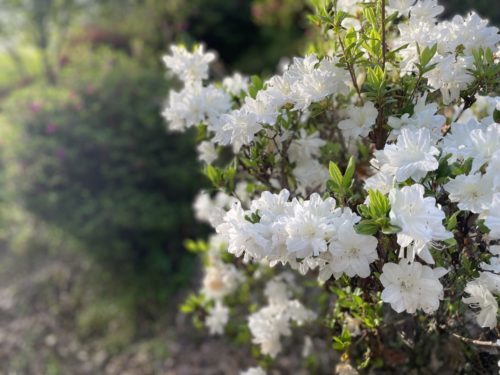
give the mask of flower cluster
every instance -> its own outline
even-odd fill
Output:
[[[202,283],[202,293],[208,301],[213,301],[214,305],[209,309],[209,313],[205,320],[205,324],[212,335],[224,333],[224,329],[229,319],[229,309],[224,303],[224,298],[234,292],[245,279],[244,274],[232,264],[225,263],[221,258],[221,249],[224,248],[224,244],[219,237],[213,236],[208,244],[208,254],[206,262],[205,273]]]
[[[387,3],[341,0],[317,6],[311,19],[322,27],[322,37],[304,58],[295,58],[281,73],[265,80],[253,76],[251,80],[236,73],[219,84],[207,83],[209,64],[216,57],[199,47],[192,52],[176,46],[164,62],[184,83],[183,91],[171,93],[164,114],[173,131],[198,126],[199,158],[205,163],[205,174],[219,191],[199,194],[194,205],[197,218],[212,225],[237,267],[213,258],[206,266],[202,294],[213,302],[205,321],[212,333],[222,333],[230,315],[223,298],[238,293],[238,285],[262,282],[260,277],[269,280],[264,292],[268,302],[264,307],[249,309],[248,325],[253,343],[259,345],[261,353],[274,357],[281,351],[281,340],[290,334],[291,321],[298,324],[314,320],[316,314],[290,295],[290,280],[282,275],[272,279],[273,272],[286,266],[317,279],[322,287],[317,294],[336,294],[340,310],[330,327],[335,330],[334,347],[347,352],[351,335],[339,317],[356,316],[360,339],[381,334],[375,327],[380,324],[379,305],[398,313],[435,315],[440,324],[450,324],[450,311],[457,311],[460,304],[468,304],[475,311],[478,325],[495,330],[497,324],[500,283],[500,110],[498,53],[499,31],[473,13],[447,21],[437,21],[444,9],[434,0],[392,0]],[[238,273],[244,268],[247,278]],[[264,371],[256,368],[246,373]]]
[[[237,201],[224,217],[224,222],[217,227],[217,232],[226,237],[228,244],[228,251],[237,256],[245,255],[246,259],[266,260],[271,266],[279,262],[300,269],[303,273],[312,268],[319,267],[321,280],[325,281],[333,275],[337,278],[342,275],[366,277],[370,275],[370,264],[377,259],[377,239],[372,236],[361,235],[355,232],[354,226],[361,218],[348,208],[337,208],[334,198],[323,199],[317,194],[313,193],[308,200],[289,199],[290,192],[283,190],[278,194],[264,192],[261,197],[251,202],[250,210],[244,210]],[[253,222],[247,218],[257,218]]]
[[[459,98],[461,91],[466,89],[475,80],[468,70],[473,68],[474,60],[472,56],[473,49],[480,47],[495,49],[500,40],[497,27],[488,27],[488,21],[481,19],[475,12],[470,12],[466,17],[456,16],[450,21],[437,22],[437,17],[444,11],[444,7],[437,4],[437,0],[423,0],[421,1],[391,1],[392,6],[402,15],[410,15],[408,22],[398,25],[399,37],[394,40],[394,47],[406,46],[401,52],[401,73],[406,74],[414,70],[419,60],[419,50],[426,47],[437,46],[437,52],[430,63],[436,64],[434,69],[424,74],[432,88],[441,91],[443,102],[447,105]]]
[[[492,329],[497,326],[498,306],[497,300],[495,296],[500,296],[500,246],[490,246],[490,251],[494,256],[490,258],[490,263],[481,263],[482,270],[479,277],[469,282],[464,291],[471,296],[462,299],[464,302],[479,310],[476,316],[477,323],[482,327],[487,327]]]
[[[313,311],[306,309],[297,299],[290,299],[290,292],[289,288],[290,278],[285,274],[276,277],[268,282],[264,292],[268,300],[268,304],[248,317],[248,323],[252,336],[252,342],[261,346],[261,353],[275,357],[282,349],[280,338],[291,334],[291,321],[294,321],[298,326],[316,319],[316,315]]]

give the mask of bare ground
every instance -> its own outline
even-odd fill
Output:
[[[239,370],[257,365],[248,348],[236,346],[223,338],[209,338],[202,332],[196,331],[184,315],[177,313],[177,300],[172,302],[172,307],[161,321],[135,321],[111,301],[97,300],[88,278],[92,271],[92,267],[82,254],[75,252],[52,254],[45,251],[16,254],[3,249],[0,254],[0,374],[72,374],[118,374],[123,375],[144,374],[192,375],[238,374]],[[300,359],[284,355],[277,367],[285,370],[275,373],[287,373],[304,374],[299,368]],[[138,325],[140,329],[132,329],[131,325]]]

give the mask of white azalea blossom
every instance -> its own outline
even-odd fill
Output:
[[[282,350],[281,337],[291,335],[291,323],[293,320],[296,324],[301,325],[316,319],[316,314],[302,305],[298,300],[287,299],[287,285],[279,278],[270,281],[266,288],[266,293],[268,297],[268,305],[249,316],[248,323],[252,337],[252,342],[259,345],[263,354],[267,354],[274,358]]]
[[[208,141],[202,141],[197,148],[198,153],[199,153],[198,157],[199,159],[207,164],[211,164],[214,160],[216,160],[218,156],[217,151],[214,144],[212,142]]]
[[[416,184],[404,187],[400,190],[394,189],[389,193],[389,197],[391,205],[390,219],[392,224],[401,227],[401,231],[397,235],[398,244],[403,248],[408,248],[409,252],[408,256],[412,258],[417,255],[427,262],[433,264],[434,261],[429,251],[429,246],[432,241],[444,240],[452,237],[452,234],[445,229],[443,225],[443,221],[445,217],[444,213],[437,207],[435,199],[430,197],[424,197],[424,186]],[[405,253],[402,251],[401,256]]]
[[[208,315],[205,320],[205,324],[208,328],[211,335],[221,335],[224,333],[224,329],[229,319],[229,308],[221,303],[220,301],[217,301],[214,306],[210,311]]]
[[[247,92],[249,84],[249,78],[245,77],[239,73],[235,73],[230,77],[224,78],[223,82],[223,87],[231,94],[235,96],[239,96],[243,92]]]
[[[477,323],[482,327],[494,328],[497,324],[498,304],[493,294],[488,289],[484,283],[477,279],[468,283],[464,291],[470,296],[463,298],[463,302],[478,310],[476,317]]]
[[[205,53],[203,45],[200,45],[193,50],[193,52],[189,52],[184,46],[172,46],[171,51],[172,55],[166,55],[162,58],[165,64],[168,69],[175,74],[187,84],[191,83],[195,83],[208,78],[208,71],[210,63],[215,60],[215,54],[211,52]]]
[[[386,263],[383,267],[380,280],[385,289],[382,292],[382,301],[390,303],[392,308],[399,313],[405,311],[409,313],[414,313],[420,309],[427,313],[435,312],[439,306],[439,302],[443,297],[443,286],[438,280],[448,272],[445,269],[440,267],[434,269],[416,262],[408,263],[406,259],[402,259],[399,264],[393,263]]]
[[[403,129],[397,139],[396,144],[388,144],[384,149],[375,153],[379,163],[382,172],[394,175],[398,182],[403,182],[410,178],[416,182],[420,181],[428,172],[436,170],[439,164],[436,158],[440,151],[432,144],[429,130],[425,129],[420,129],[416,131],[409,129]]]
[[[339,122],[338,126],[342,131],[346,138],[366,137],[370,132],[372,125],[374,125],[379,112],[371,101],[366,101],[362,107],[350,106],[347,109],[348,118]]]
[[[332,255],[331,268],[334,274],[339,275],[344,273],[350,277],[358,276],[367,278],[370,274],[370,264],[378,258],[376,249],[378,241],[375,237],[357,234],[354,230],[351,223],[345,221],[338,230],[338,240],[331,243],[329,249]]]
[[[485,219],[485,224],[490,230],[489,234],[491,238],[496,239],[500,239],[500,194],[496,194],[493,199],[489,212]]]
[[[472,175],[460,175],[443,186],[445,190],[449,192],[449,199],[453,202],[458,202],[458,207],[462,210],[468,210],[476,213],[480,213],[486,210],[491,206],[491,202],[493,198],[492,180],[479,174],[474,174]]]

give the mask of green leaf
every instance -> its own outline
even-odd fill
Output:
[[[363,219],[365,220],[361,220],[358,224],[354,226],[355,231],[359,234],[366,235],[375,235],[378,231],[379,227],[373,220],[369,219]]]
[[[390,206],[388,198],[383,195],[383,194],[376,190],[369,190],[369,208],[373,219],[384,217],[386,217],[390,210]]]
[[[249,95],[254,99],[256,98],[258,92],[264,88],[264,84],[262,80],[259,76],[255,75],[251,77],[251,82],[253,83],[249,86],[248,91]]]
[[[495,108],[493,112],[493,118],[496,123],[500,123],[500,110],[499,110]]]
[[[205,241],[201,240],[196,241],[190,239],[186,239],[183,244],[186,249],[187,250],[194,253],[202,253],[208,251],[208,247]]]
[[[215,167],[211,165],[207,165],[204,169],[204,173],[211,182],[215,187],[220,187],[223,179],[222,178],[222,172],[218,169]]]
[[[332,181],[340,187],[342,184],[343,180],[343,176],[339,168],[335,162],[331,161],[330,160],[329,167],[329,173]]]
[[[401,232],[402,229],[398,226],[390,224],[382,228],[382,233],[387,234],[395,234]]]
[[[446,229],[449,231],[450,231],[454,230],[457,226],[458,218],[459,213],[460,215],[460,211],[457,211],[449,218],[446,225]]]
[[[351,156],[348,163],[345,173],[342,180],[342,186],[347,189],[351,186],[355,171],[355,162],[353,157]]]
[[[365,17],[372,26],[374,28],[378,27],[377,26],[377,21],[375,13],[372,7],[366,7],[364,10],[364,15]]]
[[[420,64],[422,67],[426,67],[430,62],[436,53],[437,51],[437,44],[434,44],[433,46],[429,48],[429,47],[424,48],[424,49],[420,55]]]

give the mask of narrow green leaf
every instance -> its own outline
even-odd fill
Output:
[[[351,186],[355,171],[355,162],[353,157],[351,156],[348,163],[345,173],[343,177],[342,186],[347,189]]]
[[[342,186],[343,176],[337,164],[332,161],[329,164],[329,173],[332,181],[336,183],[339,187]]]

